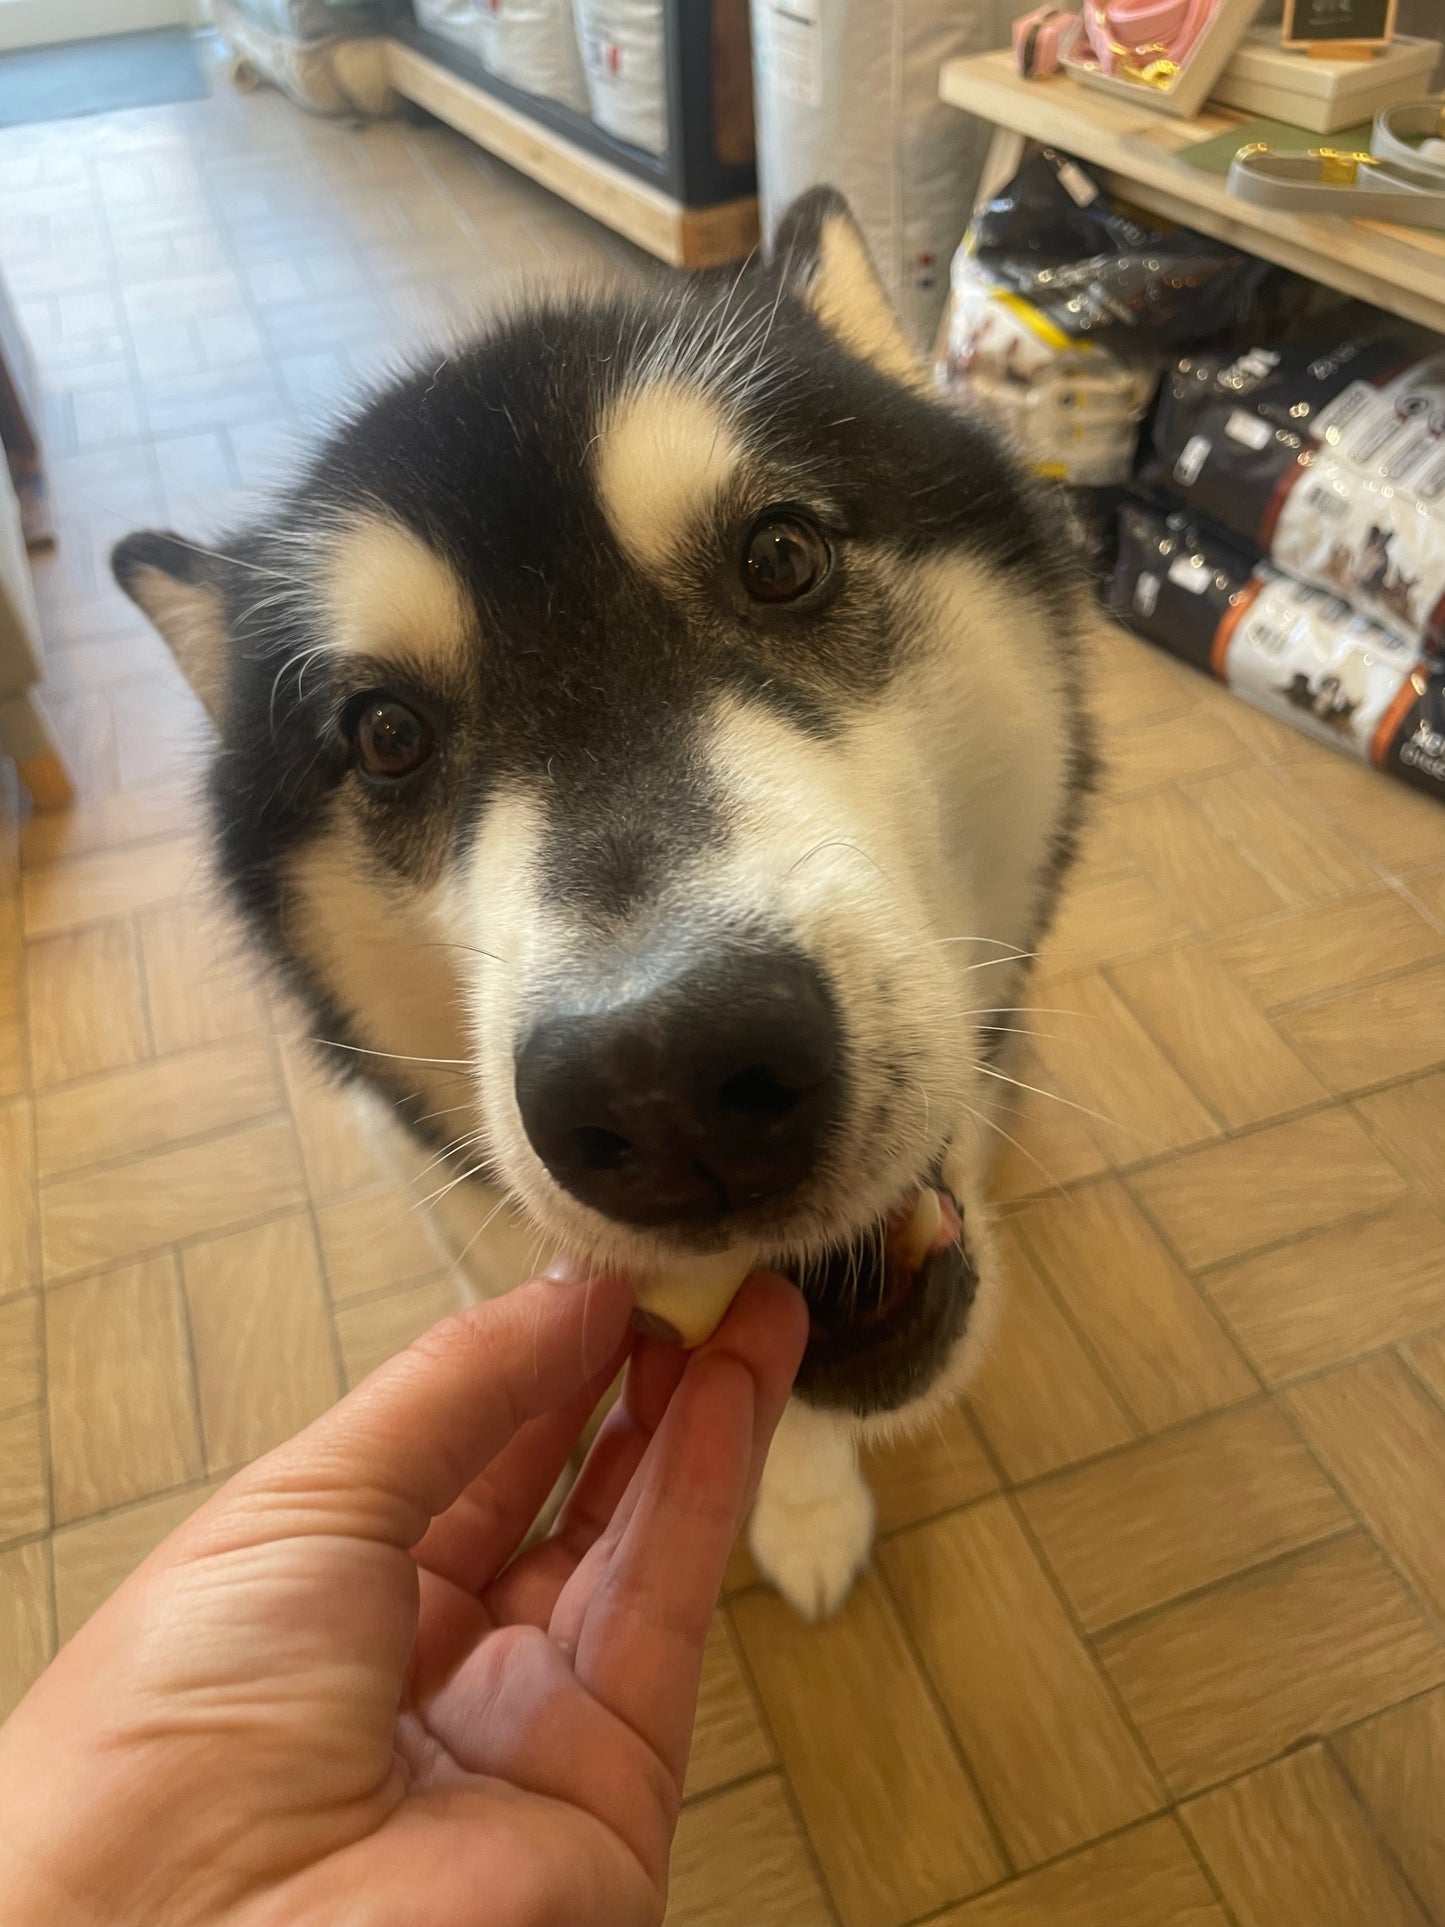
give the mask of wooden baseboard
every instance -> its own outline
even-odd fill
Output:
[[[20,780],[37,811],[57,811],[67,807],[74,801],[74,788],[65,764],[57,752],[50,751],[21,761],[16,765]]]
[[[48,488],[44,475],[36,472],[11,476],[20,513],[22,533],[27,552],[32,554],[53,548],[56,538]]]
[[[758,246],[760,235],[757,197],[747,197],[704,208],[681,208],[678,265],[689,268],[703,268],[741,261]]]
[[[399,93],[594,218],[670,265],[694,268],[722,265],[743,258],[758,242],[757,198],[751,196],[709,207],[691,208],[536,122],[415,49],[393,40],[387,42],[390,81]]]

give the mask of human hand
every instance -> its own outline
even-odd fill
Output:
[[[437,1326],[302,1433],[238,1475],[148,1558],[63,1650],[0,1732],[0,1884],[8,1927],[463,1927],[627,1927],[660,1921],[705,1639],[727,1558],[802,1355],[807,1316],[793,1287],[761,1274],[747,1281],[715,1336],[693,1355],[629,1336],[630,1288],[614,1277],[582,1285],[539,1280]],[[593,1407],[631,1348],[627,1391],[606,1420],[550,1536],[513,1559]]]

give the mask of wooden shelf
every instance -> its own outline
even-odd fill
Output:
[[[387,44],[389,78],[396,90],[493,154],[670,265],[692,268],[716,266],[744,258],[758,242],[757,197],[753,195],[708,206],[687,206],[658,186],[640,179],[515,108],[414,47],[392,38]]]
[[[1020,78],[1007,51],[950,61],[942,70],[940,93],[946,101],[1015,136],[1071,153],[1100,169],[1110,190],[1150,213],[1185,224],[1340,291],[1437,330],[1445,331],[1445,233],[1325,216],[1294,215],[1245,203],[1228,194],[1225,180],[1178,159],[1178,149],[1229,130],[1247,117],[1219,109],[1191,121],[1179,121],[1083,87],[1064,74],[1039,81]]]

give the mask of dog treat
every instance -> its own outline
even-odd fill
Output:
[[[633,1322],[636,1329],[691,1349],[703,1343],[716,1329],[756,1260],[754,1252],[734,1250],[703,1257],[679,1260],[664,1273],[637,1281]]]
[[[1234,358],[1193,356],[1179,362],[1163,386],[1141,479],[1146,489],[1216,523],[1290,574],[1347,602],[1400,639],[1438,656],[1445,651],[1445,354],[1423,355],[1404,333],[1310,347],[1256,348]]]
[[[1442,675],[1423,662],[1418,647],[1403,641],[1335,596],[1284,574],[1186,516],[1130,503],[1119,512],[1118,557],[1109,594],[1110,607],[1129,627],[1203,672],[1214,675],[1244,700],[1324,742],[1367,761],[1430,793],[1445,799],[1445,720],[1442,716]]]

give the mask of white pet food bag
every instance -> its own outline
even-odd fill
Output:
[[[510,85],[535,96],[553,100],[580,113],[587,113],[588,103],[579,50],[568,0],[474,0],[478,19],[480,59],[491,74]]]
[[[1418,659],[1418,651],[1325,591],[1297,582],[1264,563],[1257,566],[1252,594],[1229,633],[1218,672],[1229,687],[1257,708],[1279,716],[1319,740],[1370,761],[1380,726],[1398,705],[1400,692]]]
[[[1127,363],[1090,339],[1072,340],[1024,298],[999,285],[967,251],[967,241],[956,252],[951,271],[951,296],[937,371],[940,386],[962,404],[979,408],[1020,458],[1041,475],[1076,486],[1107,487],[1125,484],[1133,469],[1140,425],[1158,381],[1159,358],[1141,357]]]
[[[812,185],[831,185],[848,198],[879,271],[920,351],[931,346],[947,288],[948,265],[968,220],[988,135],[982,124],[939,100],[939,71],[944,60],[1008,44],[1010,23],[1024,0],[759,0],[750,0],[762,232],[770,240],[792,199]]]
[[[1282,502],[1269,546],[1270,557],[1282,568],[1344,596],[1356,608],[1406,641],[1438,637],[1445,617],[1445,353],[1413,364],[1384,386],[1357,380],[1317,412],[1310,429],[1317,446],[1310,464]]]
[[[481,56],[480,0],[414,0],[414,9],[417,21],[423,28],[461,46],[475,58]]]
[[[599,126],[618,139],[652,154],[663,155],[667,146],[667,107],[662,0],[574,0],[577,34],[580,41],[592,116]],[[689,0],[689,4],[703,4],[703,0]]]

